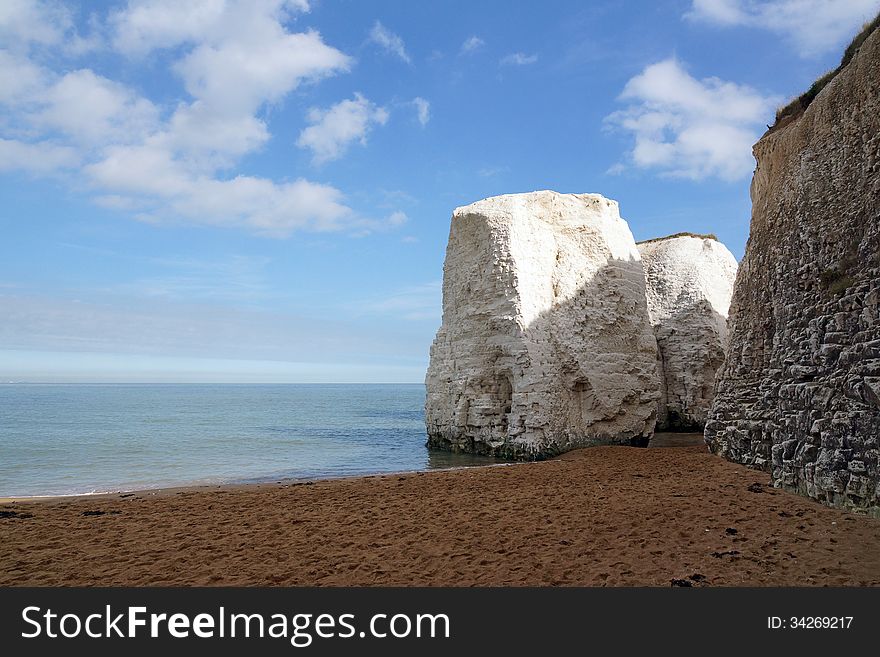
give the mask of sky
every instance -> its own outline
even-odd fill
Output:
[[[751,146],[774,119],[775,109],[838,64],[845,43],[880,9],[880,0],[491,1],[235,0],[134,0],[126,2],[2,0],[0,12],[0,381],[217,382],[423,382],[432,337],[440,324],[442,267],[452,209],[489,196],[546,189],[599,193],[617,201],[637,240],[683,231],[713,232],[741,259],[748,235]]]

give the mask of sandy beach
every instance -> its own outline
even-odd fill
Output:
[[[812,501],[768,486],[769,476],[709,455],[702,445],[649,448],[599,447],[575,451],[548,462],[310,482],[184,489],[0,503],[0,584],[5,586],[46,585],[126,586],[227,585],[631,586],[642,585],[745,586],[880,585],[880,521],[821,506]],[[663,444],[688,443],[675,437]]]

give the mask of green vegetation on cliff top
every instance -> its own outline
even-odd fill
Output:
[[[872,20],[865,24],[860,32],[847,47],[842,58],[841,63],[836,69],[829,71],[815,81],[807,91],[787,105],[777,110],[775,122],[770,131],[786,124],[798,117],[802,114],[827,84],[831,82],[842,69],[848,65],[864,42],[876,29],[880,28],[880,14]]]
[[[712,233],[703,234],[690,232],[680,232],[666,236],[652,238],[639,241],[636,244],[643,244],[681,237],[692,237],[702,239],[711,239],[717,241],[719,241],[716,235]]]

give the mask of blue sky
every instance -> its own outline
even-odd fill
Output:
[[[637,240],[684,230],[714,232],[741,258],[748,234],[751,145],[773,119],[774,109],[838,63],[843,46],[880,7],[880,0],[715,0],[572,2],[434,2],[326,0],[66,2],[2,0],[0,21],[0,381],[160,381],[421,382],[439,317],[442,265],[452,208],[492,195],[541,189],[600,193],[617,200]]]

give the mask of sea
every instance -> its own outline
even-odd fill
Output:
[[[258,385],[130,384],[1,384],[0,389],[0,497],[36,497],[150,489],[166,487],[328,478],[461,467],[493,463],[493,459],[426,450],[424,418],[425,386],[418,384],[335,385],[323,384]]]

